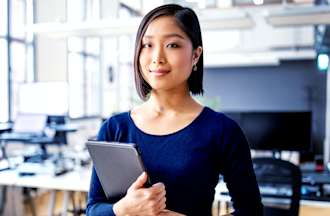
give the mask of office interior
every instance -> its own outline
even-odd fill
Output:
[[[135,90],[132,64],[136,31],[142,16],[154,7],[166,3],[177,3],[193,8],[200,17],[204,47],[204,95],[195,97],[202,104],[227,115],[239,123],[248,138],[253,158],[264,158],[288,161],[298,169],[301,175],[299,187],[298,209],[301,216],[318,215],[330,215],[330,81],[329,57],[330,53],[330,0],[163,0],[0,0],[0,138],[1,142],[0,165],[0,215],[84,215],[87,194],[92,163],[85,145],[86,140],[95,138],[102,122],[114,114],[126,111],[141,103]],[[290,188],[269,183],[265,185],[259,183],[264,204],[282,208],[290,208]],[[231,212],[230,198],[223,183],[219,181],[216,191],[213,209],[214,216]],[[32,137],[15,136],[19,132],[34,133]],[[267,167],[270,174],[282,175]],[[256,160],[256,169],[267,162],[258,165]]]

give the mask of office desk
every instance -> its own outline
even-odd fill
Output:
[[[305,184],[311,183],[312,184],[330,184],[330,173],[329,171],[315,172],[308,171],[308,172],[303,171],[302,174],[302,183]]]
[[[13,125],[12,123],[0,123],[0,134],[4,132],[7,132],[11,130]]]
[[[61,145],[63,144],[67,144],[67,139],[66,137],[67,133],[75,132],[78,130],[78,126],[74,124],[62,124],[58,125],[50,125],[49,127],[55,131],[55,135],[53,137],[43,136],[34,136],[32,137],[19,134],[14,134],[19,136],[16,136],[12,137],[10,133],[6,133],[0,134],[0,146],[3,159],[9,157],[6,153],[6,143],[11,142],[20,142],[30,144],[39,144],[41,147],[44,154],[47,155],[46,150],[46,145],[51,144],[57,144]],[[12,126],[8,125],[7,125],[8,128]],[[1,159],[1,154],[0,157]]]
[[[49,128],[53,129],[57,132],[76,132],[78,130],[78,126],[75,124],[67,123],[69,124],[64,124],[50,125]]]
[[[9,157],[7,154],[6,146],[8,142],[19,142],[29,144],[35,144],[40,145],[43,152],[46,152],[46,148],[45,145],[54,143],[54,138],[52,137],[41,136],[39,137],[30,137],[22,135],[23,136],[14,136],[16,137],[7,136],[11,134],[9,133],[3,133],[5,134],[0,134],[0,160],[1,158],[5,158],[5,159]],[[48,154],[46,153],[45,153],[46,155]]]
[[[63,191],[64,193],[62,215],[66,215],[68,206],[69,196],[74,192],[88,192],[89,188],[90,179],[91,173],[91,167],[86,167],[72,171],[62,175],[54,177],[53,175],[45,174],[36,175],[32,176],[19,176],[17,170],[6,170],[0,172],[0,185],[7,186],[11,187],[12,191],[17,194],[22,187],[32,188],[47,189],[51,191],[51,196],[49,202],[48,211],[48,215],[53,215],[54,208],[56,200],[56,191]],[[22,198],[16,197],[15,200],[15,204],[20,210],[19,206],[22,205]]]
[[[0,137],[2,133],[7,132],[11,130],[13,125],[12,123],[0,123]],[[0,152],[1,150],[0,158],[2,157],[6,157],[4,146],[4,142],[0,140]]]
[[[231,198],[228,193],[228,190],[225,183],[226,182],[220,181],[217,185],[215,189],[215,194],[214,201],[216,202],[217,206],[217,212],[219,213],[222,207],[226,210],[223,212],[228,212],[230,208]],[[306,198],[302,196],[300,202],[300,206],[303,207],[310,206],[308,207],[319,208],[323,208],[330,209],[330,203],[329,201],[312,199],[306,199]],[[263,196],[261,201],[265,204],[273,204],[271,205],[277,204],[282,206],[286,206],[290,204],[290,200],[286,198],[282,198],[274,196]],[[262,191],[262,187],[260,190]]]
[[[330,204],[330,193],[329,188],[325,190],[325,186],[328,187],[330,186],[330,172],[328,171],[319,172],[311,171],[302,171],[302,199],[307,200],[328,201]]]
[[[78,126],[75,124],[63,124],[59,125],[51,125],[48,127],[56,132],[54,133],[60,133],[67,134],[65,133],[75,132],[78,130]],[[18,136],[14,138],[10,137],[11,136],[6,136],[6,134],[1,134],[0,136],[0,140],[3,141],[21,141],[23,142],[28,141],[32,139],[36,140],[39,139],[44,139],[48,137],[43,136],[37,137],[39,136],[33,137],[28,137],[24,136],[24,133],[22,136]],[[12,128],[12,124],[8,123],[4,123],[6,124],[0,124],[0,133],[7,132],[11,130]]]
[[[59,124],[49,125],[50,128],[56,130],[54,131],[67,132],[74,132],[78,130],[78,126],[75,124],[69,123],[65,123],[67,124]],[[13,123],[0,123],[0,134],[1,132],[10,131],[12,129],[13,125]]]
[[[88,192],[89,188],[89,185],[91,174],[90,168],[83,168],[80,170],[75,170],[59,176],[54,176],[46,174],[40,174],[32,176],[20,176],[16,174],[15,182],[14,186],[21,187],[39,188],[55,190],[67,191]],[[17,172],[15,171],[5,171],[8,172]],[[9,174],[12,176],[14,174]],[[1,179],[1,172],[0,177]]]

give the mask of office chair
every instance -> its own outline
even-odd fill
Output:
[[[49,126],[53,127],[57,125],[63,125],[67,123],[67,117],[63,115],[55,116],[57,115],[49,115],[48,118],[47,122]],[[66,145],[67,143],[67,133],[64,131],[56,131],[53,142],[56,143]]]
[[[298,216],[299,212],[300,201],[301,193],[301,172],[299,167],[287,161],[271,158],[253,158],[253,164],[254,168],[259,187],[271,187],[275,189],[285,188],[282,193],[268,194],[263,193],[263,190],[261,190],[261,195],[264,200],[266,197],[270,198],[279,199],[277,198],[288,200],[290,201],[289,206],[283,207],[283,205],[274,204],[268,205],[264,203],[264,216]],[[291,189],[291,193],[289,190],[286,189]]]

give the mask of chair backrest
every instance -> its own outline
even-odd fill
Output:
[[[254,158],[253,163],[255,171],[256,176],[259,186],[266,185],[271,185],[275,187],[278,186],[280,187],[285,185],[290,187],[292,192],[290,196],[288,196],[291,202],[288,211],[288,215],[294,216],[298,216],[299,212],[299,205],[301,194],[301,171],[299,167],[293,164],[288,161],[280,160],[282,159],[266,158]]]
[[[63,115],[49,115],[47,121],[48,125],[50,126],[54,126],[65,125],[67,122],[67,116]],[[54,143],[61,144],[67,144],[67,133],[63,131],[56,131],[54,137]]]

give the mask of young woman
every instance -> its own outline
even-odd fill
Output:
[[[222,114],[201,105],[192,98],[191,94],[202,94],[203,60],[203,52],[200,25],[197,16],[191,9],[172,4],[168,4],[154,9],[145,16],[141,23],[137,34],[134,61],[135,78],[137,90],[144,103],[130,111],[113,116],[102,125],[98,136],[98,140],[109,141],[116,141],[126,143],[136,143],[140,150],[147,173],[143,173],[131,186],[124,197],[107,199],[94,169],[92,176],[87,209],[87,215],[132,215],[136,216],[187,215],[210,216],[216,186],[219,178],[219,174],[223,175],[231,196],[235,210],[234,215],[262,215],[262,206],[260,196],[253,169],[248,144],[239,126],[233,121]],[[150,188],[143,187],[149,176],[153,184]]]

